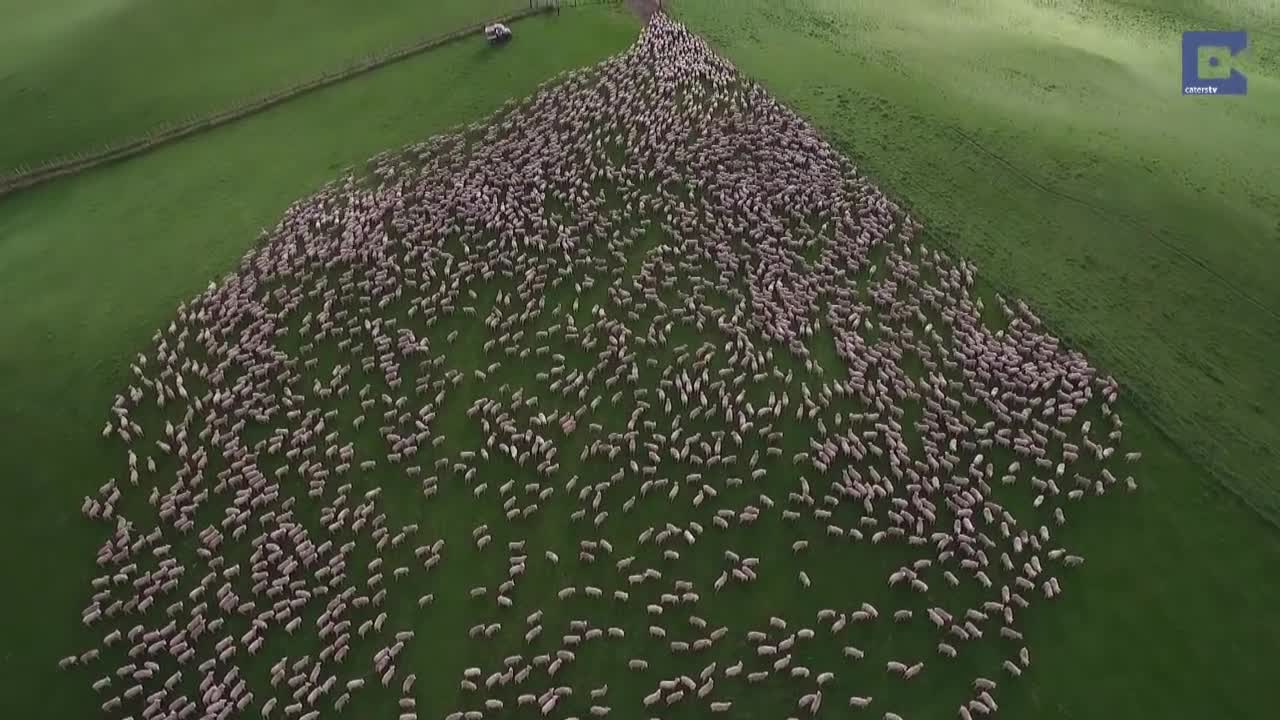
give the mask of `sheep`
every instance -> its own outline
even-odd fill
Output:
[[[621,65],[607,101],[572,87],[546,90],[559,101],[509,108],[512,123],[546,139],[586,117],[618,131],[591,131],[567,180],[535,169],[513,186],[506,166],[463,154],[443,164],[423,153],[429,172],[402,174],[390,156],[374,163],[376,192],[341,185],[297,205],[240,273],[198,295],[130,366],[129,386],[108,412],[103,441],[128,445],[116,477],[80,503],[88,520],[118,523],[130,488],[159,475],[156,456],[178,483],[147,488],[149,507],[179,534],[194,531],[211,579],[188,591],[174,564],[141,573],[125,564],[140,552],[163,563],[171,549],[168,529],[139,545],[125,524],[101,551],[81,623],[108,627],[148,612],[176,589],[199,608],[188,630],[140,628],[126,652],[138,664],[165,652],[208,673],[243,649],[255,655],[273,633],[297,634],[324,603],[316,629],[327,644],[314,667],[343,666],[352,622],[359,637],[382,633],[387,613],[370,620],[343,612],[393,606],[413,574],[395,558],[418,530],[388,526],[382,486],[352,492],[352,484],[404,472],[430,501],[455,476],[472,491],[466,501],[502,503],[506,525],[473,527],[472,546],[483,552],[519,524],[561,502],[577,527],[614,528],[614,499],[628,513],[655,502],[673,509],[723,503],[726,489],[770,480],[803,421],[819,431],[788,457],[806,473],[779,503],[762,492],[744,508],[717,508],[709,536],[698,523],[648,528],[636,539],[660,552],[666,569],[679,567],[696,547],[778,512],[798,533],[817,520],[826,539],[791,539],[792,555],[843,542],[902,543],[929,553],[889,575],[889,586],[929,594],[924,572],[936,562],[946,587],[960,587],[962,574],[992,590],[988,554],[1013,575],[1006,599],[958,622],[930,608],[929,621],[961,639],[981,638],[987,614],[1006,619],[1000,637],[1023,642],[1011,625],[1028,589],[1056,599],[1063,586],[1040,558],[1077,568],[1080,556],[1046,554],[1049,526],[1022,528],[987,483],[1030,484],[1054,528],[1067,523],[1058,495],[1073,503],[1112,490],[1120,426],[1114,385],[1035,326],[1021,304],[996,300],[1013,323],[999,334],[985,332],[969,266],[909,244],[920,227],[886,199],[833,161],[825,145],[775,107],[751,102],[771,132],[733,138],[721,124],[695,123],[711,142],[745,142],[731,193],[701,192],[727,166],[709,155],[706,168],[669,166],[655,160],[684,145],[684,110],[634,148],[626,169],[604,160],[604,145],[649,130],[655,108],[633,90],[651,80],[700,88],[689,100],[694,111],[743,100],[731,70],[673,21],[660,16],[638,43],[643,52],[676,46],[634,66]],[[517,661],[486,679],[486,688],[525,681],[535,665],[553,673],[605,630],[583,627],[542,663]],[[746,674],[754,684],[776,671],[807,678],[789,653],[814,632],[805,627],[773,644],[758,630],[746,635],[773,669]],[[471,368],[446,368],[445,344],[468,342],[461,330],[434,325],[458,310],[482,338],[485,361]],[[712,587],[721,599],[763,575],[759,561],[727,549]],[[468,447],[440,432],[440,411],[461,391],[475,395],[466,416],[484,432]],[[509,573],[495,593],[472,586],[471,599],[492,598],[499,613],[512,607],[526,568],[525,540],[511,540]],[[646,229],[623,224],[651,214],[682,242],[647,251],[638,271],[621,267]],[[609,462],[599,478],[562,478],[556,438],[586,436],[581,462]],[[1097,395],[1113,427],[1104,446],[1071,421]],[[656,618],[702,602],[698,587],[678,583],[645,613]],[[686,291],[675,272],[706,256],[734,269]],[[851,371],[834,376],[810,355],[809,342],[827,331]],[[866,602],[858,610],[818,612],[833,637],[880,614]],[[918,450],[907,445],[904,397],[921,401],[921,437],[951,437]],[[223,524],[197,530],[194,515],[213,490],[231,502]],[[501,377],[518,361],[530,363],[557,403]],[[705,637],[667,642],[672,652],[707,652],[729,630],[691,622]],[[403,631],[375,659],[376,678],[388,685],[411,631]],[[621,208],[600,214],[590,191],[604,180],[619,181]],[[632,571],[635,556],[614,562],[630,586],[662,583],[662,570]],[[305,675],[289,716],[302,715],[326,690]],[[815,211],[824,229],[792,228],[775,205]],[[940,363],[1008,393],[997,398],[944,378]],[[637,409],[616,432],[591,416],[605,404]],[[440,572],[444,539],[412,551],[425,572]],[[556,596],[570,605],[604,597],[601,586],[564,586]],[[153,397],[166,418],[146,431],[128,416]],[[233,612],[253,621],[249,633],[222,645],[222,625]],[[676,324],[722,334],[669,349]],[[997,400],[1036,412],[993,409],[984,425],[965,409]],[[514,280],[489,305],[480,282],[509,272]],[[794,248],[822,237],[823,251],[797,271]],[[579,544],[581,563],[615,549],[604,537]],[[510,461],[526,479],[485,477],[493,459]],[[349,422],[323,403],[351,395],[360,415]],[[307,539],[319,531],[353,540],[339,552]],[[477,642],[498,636],[502,623],[486,621],[467,631]],[[833,524],[841,506],[866,509],[855,527]],[[256,557],[241,568],[225,545],[249,544]],[[368,417],[373,459],[351,439]],[[94,661],[97,648],[59,661],[63,670]],[[1004,665],[1014,677],[1031,664],[1029,648]],[[239,572],[253,576],[249,597],[230,590]],[[526,644],[542,637],[541,613],[527,621]],[[997,445],[1018,456],[1003,471],[991,456]],[[909,375],[900,358],[919,356],[929,372]],[[711,693],[711,676],[671,693]],[[549,715],[561,694],[525,701]],[[868,412],[830,412],[857,395]],[[597,270],[586,276],[574,264],[588,250]],[[295,476],[307,483],[306,494],[279,491]],[[555,353],[557,342],[583,349],[580,359]],[[431,441],[433,470],[413,458]],[[1096,479],[1084,478],[1081,457],[1099,465]],[[350,678],[338,710],[365,681]],[[751,298],[728,310],[710,297]],[[923,671],[919,662],[894,669],[908,679]],[[690,184],[688,196],[664,189],[673,180]],[[441,252],[447,237],[458,240],[462,255]],[[884,271],[895,287],[862,282]],[[186,618],[181,595],[166,615]],[[610,591],[618,603],[644,587]],[[802,587],[813,587],[808,570],[794,569]],[[660,466],[669,461],[685,468],[669,478]],[[744,673],[742,661],[723,670],[726,678]],[[407,318],[390,309],[392,300],[408,304]],[[938,653],[955,658],[956,647],[940,641]],[[769,629],[786,632],[787,622],[772,616]],[[784,372],[778,359],[785,352],[797,362]],[[846,645],[843,656],[861,661],[863,652]],[[455,720],[481,717],[476,709],[456,712]],[[897,610],[894,622],[913,620],[912,610]],[[532,141],[509,135],[515,151]],[[165,455],[135,452],[142,442]],[[289,673],[272,671],[273,688]],[[117,629],[102,644],[122,641]]]

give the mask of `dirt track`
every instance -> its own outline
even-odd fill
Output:
[[[657,10],[661,8],[663,0],[627,0],[627,5],[635,12],[644,19],[648,20]]]

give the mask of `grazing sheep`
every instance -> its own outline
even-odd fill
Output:
[[[938,633],[977,643],[1001,617],[1000,638],[1023,642],[1014,622],[1020,609],[1063,594],[1053,562],[1080,568],[1085,559],[1050,546],[1051,535],[1120,484],[1113,454],[1136,463],[1142,452],[1119,448],[1118,385],[1049,335],[1024,303],[997,297],[1001,328],[988,329],[972,266],[920,243],[922,226],[858,175],[813,130],[661,12],[630,51],[507,106],[491,120],[372,161],[367,170],[294,205],[234,274],[184,303],[127,370],[129,384],[108,410],[101,441],[123,450],[116,475],[80,501],[85,519],[106,524],[80,622],[103,628],[101,647],[120,645],[122,693],[101,703],[109,714],[142,697],[145,718],[163,715],[150,684],[176,693],[185,664],[200,669],[199,702],[169,710],[165,720],[221,715],[253,704],[236,663],[285,643],[315,654],[271,667],[271,686],[294,694],[282,715],[315,720],[321,699],[338,687],[335,712],[362,698],[369,677],[388,688],[420,644],[402,624],[410,585],[429,584],[445,604],[470,599],[469,642],[503,642],[501,615],[528,599],[539,567],[558,579],[556,607],[582,614],[563,635],[557,614],[528,613],[523,641],[544,655],[507,657],[501,669],[468,667],[459,684],[467,693],[536,685],[532,672],[561,673],[599,639],[632,644],[614,614],[669,620],[697,607],[689,623],[647,628],[672,653],[704,654],[733,643],[713,613],[777,571],[776,551],[751,558],[717,544],[780,517],[793,562],[836,545],[865,542],[913,555],[889,575],[885,592],[930,598],[964,586],[982,603],[956,619],[937,607],[924,611]],[[799,707],[816,715],[835,672],[799,665],[816,633],[771,614],[767,629],[745,632],[769,669],[746,672],[744,660],[723,668],[724,678],[815,678]],[[715,697],[715,662],[643,696],[645,706]],[[890,631],[870,603],[817,611],[831,633]],[[461,501],[502,511],[473,529],[440,516],[433,505],[463,486]],[[633,539],[650,547],[615,561],[616,579],[598,557],[627,551],[622,527],[645,511],[659,519]],[[387,519],[406,479],[421,489],[421,527]],[[978,677],[961,717],[995,712],[994,682]],[[573,689],[564,685],[515,699],[550,717]],[[695,556],[715,558],[713,594],[680,576]],[[1077,418],[1099,402],[1113,426],[1102,445]],[[509,709],[489,696],[446,720],[481,720]],[[417,720],[413,674],[401,682],[400,720]],[[1029,486],[1034,511],[1019,517],[1000,503]],[[415,623],[437,623],[434,592],[418,596]],[[58,661],[70,671],[100,659],[94,646]],[[1031,662],[1022,645],[1003,670],[1016,678]],[[888,672],[914,679],[925,665],[889,661]],[[825,589],[824,579],[792,566],[801,587]],[[560,563],[558,551],[569,532],[580,563]],[[661,664],[657,656],[626,661],[637,674]],[[95,671],[90,686],[105,695],[115,681]],[[821,361],[812,349],[819,338],[835,357]],[[690,512],[711,514],[708,526],[682,519]],[[958,646],[938,641],[938,654],[954,659]],[[495,563],[501,578],[482,581],[480,570]],[[450,537],[433,541],[414,540],[435,528]],[[850,696],[850,708],[866,708],[871,697]],[[734,703],[715,699],[711,712],[729,712]],[[899,609],[894,623],[913,621],[914,610]],[[845,645],[842,656],[862,661],[863,651]]]

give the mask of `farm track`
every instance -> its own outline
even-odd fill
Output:
[[[662,0],[626,0],[627,6],[640,17],[647,22],[661,8]]]

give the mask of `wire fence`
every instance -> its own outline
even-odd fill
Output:
[[[76,153],[50,160],[33,167],[20,167],[14,171],[0,176],[0,197],[62,177],[75,174],[96,167],[140,155],[165,144],[243,119],[309,92],[332,85],[467,37],[482,33],[486,25],[497,22],[508,23],[527,17],[565,7],[614,2],[619,0],[531,0],[528,8],[444,34],[425,38],[412,44],[381,53],[375,53],[349,63],[346,67],[250,100],[225,110],[156,127],[134,138],[110,144],[97,151]]]
[[[552,9],[569,8],[598,5],[613,5],[620,4],[625,0],[530,0],[530,8],[548,8]]]

